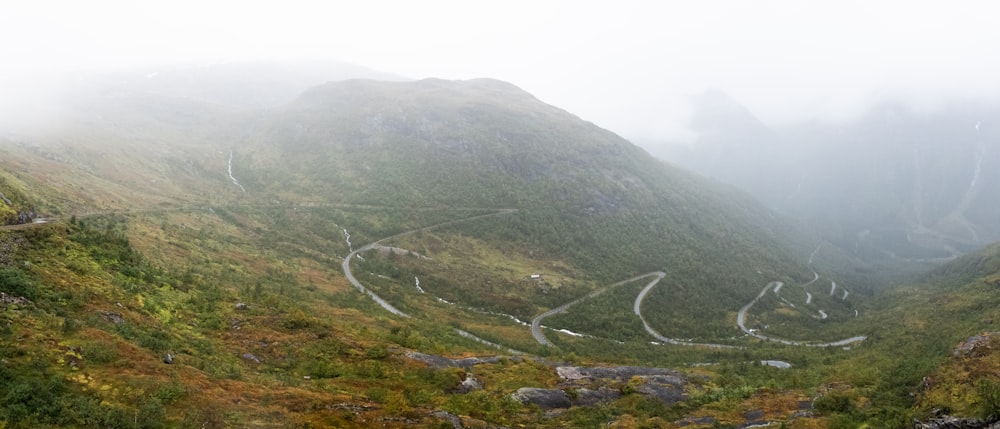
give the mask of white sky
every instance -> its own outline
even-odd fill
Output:
[[[780,1],[722,0],[494,1],[330,1],[94,0],[80,1],[0,0],[0,81],[1,91],[29,75],[70,69],[275,58],[330,58],[415,78],[436,77],[455,79],[491,77],[509,81],[547,101],[631,139],[679,139],[689,96],[716,87],[736,98],[769,124],[809,118],[841,119],[880,97],[899,96],[929,104],[944,97],[997,96],[1000,92],[1000,3],[988,1]]]

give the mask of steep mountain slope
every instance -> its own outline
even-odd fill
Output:
[[[0,398],[0,420],[15,426],[271,426],[280,425],[432,427],[448,421],[534,426],[663,424],[715,410],[720,422],[744,422],[741,414],[762,402],[752,394],[767,382],[774,390],[773,418],[792,418],[791,400],[807,395],[797,373],[746,364],[788,356],[795,367],[820,359],[821,351],[756,341],[736,328],[736,313],[773,280],[802,285],[819,276],[810,265],[818,244],[741,192],[661,163],[628,142],[505,83],[491,80],[394,82],[355,80],[319,85],[282,107],[262,109],[167,94],[118,89],[75,94],[61,127],[1,139],[0,173],[22,202],[60,219],[54,224],[0,231],[3,293],[1,368],[6,395]],[[568,384],[545,359],[487,358],[478,363],[429,368],[419,353],[458,357],[495,353],[494,345],[504,351],[603,364],[675,365],[711,361],[726,364],[717,383],[695,373],[690,384],[682,378],[622,378],[605,386]],[[818,296],[830,319],[791,314],[778,298],[806,299],[804,290],[770,294],[754,310],[753,323],[777,322],[768,335],[820,342],[863,327],[852,310],[865,296]],[[553,416],[520,401],[522,388],[553,387],[575,403],[586,403],[591,387],[607,395],[608,385],[618,394]],[[591,298],[553,321],[586,335],[550,332],[551,346],[539,344],[524,321],[577,299]],[[721,348],[652,344],[644,323],[666,336],[690,342],[720,342]],[[662,283],[636,304],[644,273],[663,271]],[[44,397],[25,394],[47,384],[53,388]],[[862,284],[840,284],[857,293]]]
[[[1000,239],[999,209],[988,190],[1000,183],[996,172],[1000,162],[996,126],[1000,110],[989,104],[957,103],[935,111],[918,111],[887,102],[850,122],[838,125],[802,124],[751,133],[745,132],[747,122],[763,126],[731,99],[729,112],[702,107],[696,117],[710,117],[715,126],[709,132],[700,128],[701,141],[663,154],[666,158],[744,188],[776,210],[828,229],[829,238],[866,259],[906,261],[946,259]]]
[[[510,247],[538,257],[560,259],[586,270],[588,279],[610,282],[653,270],[667,270],[673,279],[705,292],[692,297],[694,306],[722,321],[757,291],[762,278],[788,275],[809,278],[802,265],[806,258],[795,258],[790,251],[813,248],[782,222],[743,194],[659,162],[640,149],[609,132],[545,104],[510,84],[489,80],[454,82],[430,80],[411,83],[349,81],[316,88],[284,108],[254,145],[245,147],[242,161],[251,168],[240,179],[249,191],[280,195],[291,200],[325,199],[330,202],[398,207],[444,207],[517,208],[517,213],[476,227],[475,236],[511,243]],[[675,314],[681,327],[692,325],[689,311]],[[704,323],[712,317],[697,317]]]

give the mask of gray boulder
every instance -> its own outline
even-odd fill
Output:
[[[521,388],[511,395],[516,400],[524,404],[533,404],[542,409],[560,409],[569,408],[572,404],[565,392],[559,389],[529,388]]]
[[[684,400],[686,396],[683,391],[683,389],[671,384],[661,383],[649,378],[643,383],[636,387],[636,392],[642,394],[652,397],[667,405],[671,405]]]
[[[683,374],[675,370],[664,368],[627,366],[611,367],[574,367],[566,366],[556,368],[558,374],[563,378],[567,380],[574,380],[586,378],[595,379],[613,379],[622,381],[626,381],[635,376],[673,376],[683,381]]]
[[[480,381],[470,374],[467,374],[465,378],[459,385],[455,390],[458,393],[468,393],[472,391],[478,390],[482,390],[484,387],[481,381]]]
[[[613,401],[621,397],[621,391],[602,387],[595,390],[586,388],[582,388],[575,391],[575,396],[572,400],[572,404],[576,406],[592,406]]]

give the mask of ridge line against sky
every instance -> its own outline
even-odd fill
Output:
[[[502,2],[422,1],[315,2],[307,1],[137,1],[129,0],[59,1],[1,1],[0,10],[0,58],[4,58],[0,89],[15,87],[28,80],[68,70],[144,66],[173,63],[206,63],[258,59],[329,58],[414,78],[437,77],[451,79],[490,77],[512,82],[542,99],[631,139],[645,141],[690,139],[685,127],[691,96],[712,88],[722,89],[770,125],[815,118],[834,120],[851,117],[882,98],[901,98],[931,106],[945,98],[997,97],[1000,87],[996,41],[1000,41],[1000,4],[987,1],[922,2],[918,1],[617,1],[506,1]]]

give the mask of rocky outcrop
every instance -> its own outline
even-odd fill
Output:
[[[29,210],[20,210],[17,215],[18,217],[17,224],[24,224],[33,223],[34,219],[38,217],[38,213],[33,209]]]
[[[669,380],[667,376],[640,376],[641,384],[635,387],[635,392],[654,398],[667,405],[672,405],[684,400],[686,397],[683,390],[683,384],[677,385],[673,380]]]
[[[953,352],[953,357],[977,357],[988,353],[991,346],[992,339],[995,338],[1000,337],[1000,332],[989,332],[979,335],[975,335],[968,338],[959,345]]]
[[[744,412],[744,418],[746,423],[740,426],[742,428],[754,427],[766,425],[769,423],[765,420],[765,414],[764,410],[760,409],[755,409]]]
[[[572,404],[566,392],[560,389],[550,389],[525,387],[519,389],[511,395],[514,399],[519,401],[524,404],[533,404],[544,410],[552,409],[569,408]]]
[[[509,429],[507,427],[479,420],[466,416],[461,417],[446,411],[439,410],[430,414],[430,416],[438,420],[440,424],[439,426],[442,427],[449,423],[452,429],[464,429],[468,428],[487,429]]]
[[[439,369],[451,367],[459,368],[463,368],[467,370],[471,369],[474,365],[483,364],[490,364],[500,362],[501,356],[479,357],[475,357],[455,359],[412,351],[409,351],[404,354],[409,358],[423,362],[433,368]]]
[[[600,387],[595,390],[587,388],[581,388],[572,392],[572,403],[576,406],[592,406],[613,401],[621,397],[621,391],[605,387]]]
[[[436,411],[431,415],[443,420],[447,420],[451,424],[453,429],[464,429],[460,418],[453,414],[446,411]]]
[[[466,374],[465,378],[459,385],[455,390],[456,393],[460,393],[465,394],[477,390],[482,390],[484,387],[482,382],[470,374]]]
[[[581,386],[588,389],[622,391],[627,391],[645,395],[654,398],[667,405],[672,405],[685,399],[684,388],[687,384],[687,380],[683,374],[675,370],[664,368],[624,366],[618,367],[578,367],[565,366],[556,368],[557,373],[564,381],[563,386]],[[607,397],[610,401],[617,397]]]
[[[122,313],[118,312],[104,311],[97,312],[107,321],[116,324],[120,324],[125,322],[124,318]]]
[[[556,368],[557,373],[563,381],[555,388],[521,388],[511,396],[525,404],[533,404],[542,409],[550,410],[575,406],[592,406],[613,401],[627,394],[638,394],[653,398],[669,406],[685,399],[684,388],[687,384],[687,380],[682,373],[667,368],[633,367],[629,366],[617,367],[582,367],[562,366]]]
[[[565,380],[572,381],[584,379],[593,379],[591,380],[604,379],[626,381],[634,377],[641,376],[645,377],[652,376],[660,376],[665,377],[675,383],[682,385],[687,382],[683,377],[682,373],[671,369],[647,367],[622,366],[618,367],[582,367],[562,366],[556,368],[557,374]]]
[[[0,222],[9,225],[31,224],[39,215],[35,209],[20,209],[4,218],[0,218]]]
[[[681,427],[684,427],[694,425],[713,425],[717,422],[715,418],[711,416],[705,416],[701,417],[689,417],[673,422]]]
[[[9,295],[3,292],[0,292],[0,304],[7,305],[25,305],[31,302],[26,298],[18,296]]]
[[[958,418],[951,416],[944,416],[925,422],[918,421],[914,423],[914,429],[1000,429],[1000,417],[991,417],[987,419],[967,418]]]

